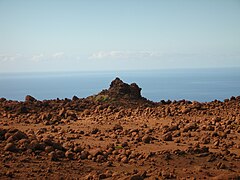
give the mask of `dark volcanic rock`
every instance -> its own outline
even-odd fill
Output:
[[[8,143],[4,148],[5,152],[6,151],[16,152],[17,150],[16,146],[12,143]]]
[[[25,101],[28,102],[33,102],[37,101],[35,98],[29,95],[28,94],[25,98]]]
[[[171,132],[167,132],[167,133],[163,135],[163,140],[166,141],[172,141],[173,140],[172,137],[172,133]]]
[[[6,98],[0,98],[0,102],[2,102],[6,101]]]
[[[28,108],[26,106],[22,105],[21,104],[18,108],[17,106],[17,111],[16,109],[17,114],[24,114],[29,112]]]
[[[108,105],[112,105],[108,107],[100,106],[102,108],[97,110],[98,111],[102,111],[106,108],[107,109],[106,113],[112,113],[112,109],[111,106],[117,106],[132,107],[143,106],[147,107],[156,105],[156,103],[152,102],[141,96],[141,88],[135,83],[130,84],[124,83],[121,79],[117,77],[116,79],[111,82],[109,89],[102,90],[101,92],[96,95],[90,96],[85,101],[97,103],[103,105],[103,104]],[[86,105],[83,109],[87,109]],[[121,114],[124,115],[126,114]]]
[[[131,85],[124,83],[121,79],[117,78],[115,80],[111,82],[110,87],[108,91],[108,93],[111,97],[120,98],[124,98],[124,97],[128,98],[137,99],[142,98],[141,94],[141,90],[136,83],[132,83]]]

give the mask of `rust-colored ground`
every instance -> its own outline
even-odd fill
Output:
[[[130,179],[240,179],[240,97],[233,97],[223,102],[217,101],[206,103],[191,102],[183,100],[181,101],[154,103],[142,98],[137,85],[128,85],[117,79],[111,83],[110,89],[85,99],[79,99],[75,97],[71,100],[58,100],[38,101],[28,95],[25,102],[19,102],[0,99],[0,179]]]

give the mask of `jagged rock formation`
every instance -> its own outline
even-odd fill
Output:
[[[109,89],[102,90],[99,94],[86,98],[86,100],[94,101],[95,102],[109,104],[119,106],[135,107],[138,106],[153,106],[157,103],[152,102],[141,96],[141,88],[135,83],[130,84],[130,85],[122,81],[121,79],[117,77],[116,79],[111,82]]]
[[[121,79],[117,77],[116,79],[111,82],[110,87],[107,91],[104,91],[104,93],[109,95],[111,97],[119,99],[118,98],[136,99],[142,99],[141,92],[141,88],[135,83],[130,84],[124,83]]]
[[[126,99],[137,100],[146,99],[141,96],[141,88],[135,83],[130,84],[124,83],[121,79],[117,77],[116,79],[111,82],[109,89],[101,91],[98,95],[104,95],[109,97],[112,98],[119,100],[120,99]]]

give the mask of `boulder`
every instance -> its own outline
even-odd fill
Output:
[[[17,106],[16,113],[19,114],[24,114],[29,112],[28,108],[26,106],[22,105],[21,104],[18,108]]]
[[[152,138],[148,135],[146,135],[142,137],[142,141],[145,143],[150,143],[151,139]]]
[[[2,102],[6,101],[6,98],[0,98],[0,102]]]
[[[25,102],[33,102],[37,101],[35,98],[29,95],[28,94],[25,98]]]
[[[97,157],[95,156],[102,154],[102,150],[99,148],[95,148],[97,149],[93,149],[89,151],[89,154],[93,156],[93,157]]]
[[[72,99],[72,101],[77,101],[79,98],[77,96],[73,96]]]
[[[123,128],[120,124],[115,124],[113,128],[114,131],[119,130],[121,130],[122,132]]]
[[[28,137],[25,133],[21,131],[16,131],[18,132],[15,132],[12,136],[14,140],[27,139],[28,139]]]
[[[168,132],[162,136],[164,141],[172,141],[173,140],[172,137],[172,133],[170,132]]]
[[[5,147],[4,148],[5,152],[6,151],[16,152],[18,150],[16,146],[12,143],[7,143]]]

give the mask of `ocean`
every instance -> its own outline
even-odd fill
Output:
[[[157,102],[161,100],[179,100],[184,99],[193,101],[206,102],[212,101],[216,99],[221,101],[232,96],[240,96],[240,68],[230,68],[226,69],[183,69],[140,71],[128,71],[82,72],[30,73],[0,73],[0,96],[10,100],[24,101],[26,95],[30,95],[40,100],[61,98],[59,99],[71,98],[75,95],[81,98],[83,98],[97,93],[104,89],[108,89],[111,81],[118,77],[128,83],[136,82],[142,89],[142,96],[150,100]]]

